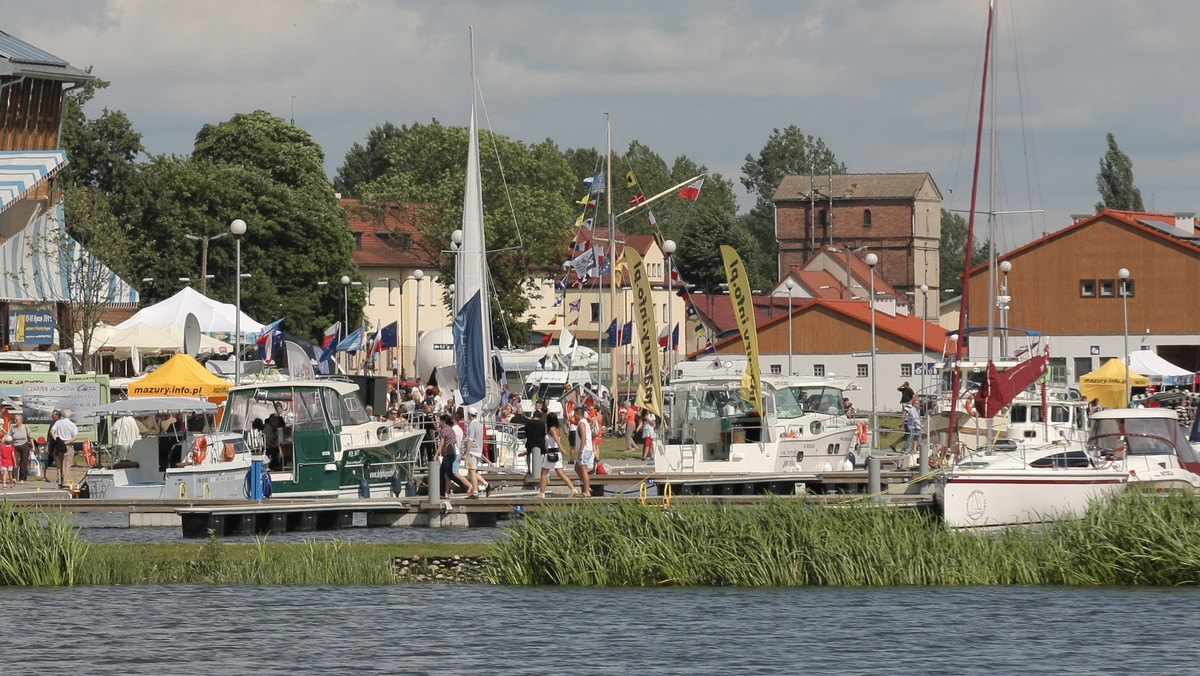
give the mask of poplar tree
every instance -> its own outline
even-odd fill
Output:
[[[1105,209],[1113,209],[1133,211],[1144,211],[1141,193],[1134,183],[1132,162],[1128,156],[1119,149],[1112,133],[1106,134],[1108,149],[1100,161],[1100,170],[1096,177],[1098,189],[1102,198],[1096,205],[1097,213]]]

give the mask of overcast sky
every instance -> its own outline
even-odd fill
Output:
[[[831,0],[635,2],[396,0],[39,0],[36,11],[9,12],[0,28],[112,83],[88,113],[97,115],[101,105],[127,112],[150,153],[189,153],[199,127],[258,109],[291,118],[323,147],[331,177],[352,144],[382,122],[466,124],[470,104],[468,25],[475,26],[476,66],[492,130],[527,142],[552,138],[561,148],[604,146],[604,113],[611,113],[616,148],[638,139],[669,161],[682,154],[737,182],[746,154],[757,154],[773,129],[793,124],[824,141],[851,172],[931,172],[950,209],[968,208],[987,1],[983,0]],[[1095,179],[1108,131],[1131,158],[1147,208],[1165,212],[1200,211],[1200,90],[1195,70],[1200,4],[1191,0],[1014,0],[999,9],[996,108],[999,166],[996,210],[1044,209],[1043,215],[1003,216],[998,241],[1004,249],[1067,224],[1072,213],[1091,212],[1098,198]]]

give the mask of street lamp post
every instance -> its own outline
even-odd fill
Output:
[[[393,349],[393,361],[398,365],[400,361],[401,328],[402,312],[403,286],[402,282],[389,277],[379,277],[378,281],[386,281],[388,284],[388,295],[390,299],[391,283],[396,283],[398,293],[397,298],[397,317],[396,344]],[[397,369],[396,377],[399,378],[399,368],[397,365]]]
[[[793,303],[793,291],[796,285],[793,279],[789,276],[785,283],[788,293],[788,376],[796,375],[793,368],[793,338],[792,325]]]
[[[206,295],[207,265],[208,251],[210,242],[230,234],[226,232],[223,232],[212,236],[204,237],[194,235],[187,233],[184,234],[185,238],[194,241],[200,241],[202,246],[202,263],[201,276],[202,282],[201,294]]]
[[[869,309],[871,320],[871,357],[870,366],[872,413],[872,444],[878,446],[878,440],[877,374],[876,359],[877,348],[876,341],[875,292],[875,268],[879,259],[875,253],[868,253],[864,259],[870,268],[870,287]]]
[[[230,232],[235,236],[236,250],[236,271],[235,294],[236,305],[235,324],[235,347],[234,358],[235,386],[240,385],[240,357],[242,336],[240,326],[241,312],[241,259],[240,248],[241,236],[247,231],[247,225],[243,219],[234,219],[230,225]]]
[[[1131,390],[1129,370],[1131,362],[1128,344],[1128,336],[1127,281],[1130,276],[1130,271],[1126,268],[1120,268],[1118,272],[1120,291],[1123,307],[1123,327],[1124,349],[1125,375],[1125,406],[1129,406],[1131,398]]]
[[[925,390],[926,386],[926,373],[928,366],[926,355],[926,332],[928,324],[927,299],[929,288],[928,284],[922,284],[919,288],[923,298],[921,318],[922,326],[921,351],[921,393],[922,401],[925,401],[926,394]],[[933,407],[925,406],[926,413],[923,427],[926,433],[926,449],[930,448],[930,439],[931,431],[928,417]]]
[[[1005,359],[1008,354],[1007,340],[1008,330],[1008,313],[1010,306],[1011,298],[1008,294],[1008,275],[1012,268],[1012,263],[1006,260],[999,263],[999,269],[1003,274],[1000,292],[996,300],[1000,315],[1001,330],[1000,339],[1000,350]]]
[[[673,371],[675,348],[675,341],[673,327],[673,305],[672,256],[676,249],[676,243],[670,239],[666,239],[663,244],[663,250],[665,255],[666,269],[665,285],[667,290],[667,338],[668,354],[667,373],[669,378]],[[615,319],[616,313],[614,308],[613,314]]]
[[[422,269],[417,269],[409,276],[416,281],[416,293],[415,320],[414,337],[414,378],[418,380],[422,379],[419,363],[420,354],[419,350],[420,330],[421,302],[421,281],[424,276]]]

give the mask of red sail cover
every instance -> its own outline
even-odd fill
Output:
[[[1017,395],[1044,375],[1049,361],[1048,354],[1044,354],[1025,360],[1002,374],[998,372],[993,363],[989,362],[987,379],[975,397],[976,410],[980,416],[989,418],[998,415]]]

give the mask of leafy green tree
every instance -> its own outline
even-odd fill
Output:
[[[353,238],[324,173],[322,151],[305,132],[263,111],[235,116],[226,122],[201,128],[191,157],[156,157],[142,169],[151,197],[139,214],[138,228],[148,233],[159,256],[140,270],[142,276],[155,278],[156,284],[143,290],[149,301],[167,297],[179,289],[178,276],[198,277],[201,265],[199,246],[183,237],[186,233],[206,238],[227,231],[232,220],[242,218],[248,226],[241,243],[241,270],[252,275],[241,282],[243,311],[265,323],[284,316],[286,331],[313,336],[342,316],[342,290],[335,284],[319,287],[317,281],[334,281],[345,275],[364,282],[352,259]],[[233,303],[236,284],[235,244],[230,236],[211,244],[207,269],[215,276],[208,286],[210,297]],[[350,326],[360,322],[364,286],[350,286]]]
[[[377,126],[368,133],[365,146],[356,142],[346,154],[343,165],[338,171],[334,183],[334,190],[349,198],[357,198],[359,186],[374,180],[385,174],[388,168],[388,159],[391,145],[407,131],[389,122]]]
[[[558,270],[572,232],[572,201],[578,198],[578,184],[563,153],[549,140],[529,145],[486,130],[480,130],[480,154],[489,272],[495,293],[492,298],[493,337],[499,343],[523,344],[528,341],[530,323],[519,320],[529,307],[535,274]],[[370,203],[422,203],[417,219],[428,259],[435,261],[445,287],[453,280],[454,259],[443,253],[450,249],[452,231],[461,228],[468,134],[465,127],[447,127],[435,122],[408,126],[389,144],[386,173],[358,187],[360,197]]]
[[[846,173],[846,168],[825,145],[822,139],[805,134],[794,124],[782,130],[775,128],[757,157],[746,155],[741,182],[744,188],[755,197],[756,201],[750,212],[742,217],[742,224],[755,238],[764,255],[773,261],[777,256],[778,249],[774,234],[773,197],[783,179],[789,175],[827,174],[831,171],[837,174]]]
[[[1100,161],[1100,170],[1096,177],[1098,189],[1102,199],[1096,205],[1097,214],[1105,208],[1111,209],[1144,212],[1143,200],[1140,191],[1134,183],[1132,160],[1118,148],[1113,133],[1108,133],[1106,137],[1108,149]]]
[[[138,208],[141,191],[138,161],[145,151],[140,134],[134,130],[131,122],[123,112],[104,109],[98,118],[89,119],[83,109],[95,96],[96,92],[109,86],[108,81],[94,80],[67,95],[63,112],[61,142],[69,161],[59,177],[63,185],[96,188],[105,196],[107,203],[105,208],[120,220],[129,212]]]
[[[952,290],[957,293],[961,293],[962,285],[962,276],[964,268],[968,220],[961,215],[941,209],[941,236],[939,248],[939,265],[940,269],[939,288],[945,291]],[[977,236],[974,243],[975,250],[972,256],[972,266],[979,265],[987,261],[987,243]]]

